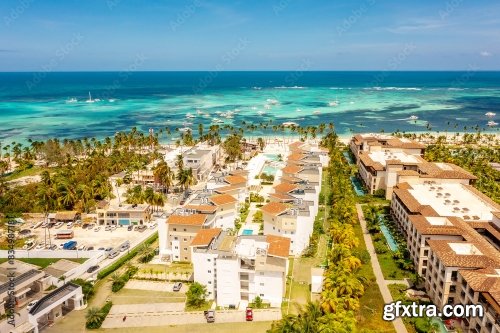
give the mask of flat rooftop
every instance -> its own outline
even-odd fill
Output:
[[[385,168],[387,161],[392,160],[398,160],[405,164],[415,164],[420,163],[420,160],[413,155],[410,155],[403,152],[390,152],[378,151],[374,152],[371,152],[367,155],[375,162],[382,164]]]
[[[36,305],[29,312],[32,316],[40,312],[50,306],[54,303],[60,300],[80,287],[77,285],[70,282],[48,294],[40,299]]]
[[[493,211],[498,211],[497,206],[483,198],[468,186],[455,183],[446,183],[444,184],[412,184],[408,191],[418,202],[421,205],[427,205],[431,207],[441,216],[451,216],[460,217],[466,220],[478,220],[488,221],[493,219]]]
[[[458,255],[482,255],[482,253],[474,244],[468,243],[449,243],[450,248]]]

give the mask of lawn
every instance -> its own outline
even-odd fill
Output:
[[[153,271],[170,272],[168,273],[179,272],[177,273],[186,272],[192,272],[193,268],[192,264],[188,263],[172,263],[171,265],[165,266],[167,265],[151,264],[140,264],[139,267],[140,270],[149,271],[151,268]]]
[[[394,332],[394,326],[390,323],[383,320],[382,317],[384,302],[378,286],[376,280],[370,261],[369,263],[364,263],[358,273],[358,275],[365,277],[368,282],[364,295],[360,298],[360,310],[357,315],[357,327],[360,331],[364,330],[376,332]],[[355,233],[360,242],[359,249],[366,251],[366,245],[364,242],[363,235],[360,224],[355,224],[354,229]]]
[[[112,293],[110,297],[113,303],[118,305],[127,304],[135,304],[158,303],[181,303],[185,302],[185,298],[184,294],[177,293],[173,292],[164,292],[145,290],[131,289],[123,288],[118,292],[113,294]]]
[[[51,264],[56,262],[62,259],[67,259],[65,260],[73,261],[78,263],[82,263],[86,261],[88,258],[18,258],[20,259],[15,259],[17,260],[31,264],[41,267],[42,269],[45,268]],[[0,263],[6,262],[8,260],[5,258],[0,258]]]
[[[185,307],[185,311],[203,311],[211,309],[213,301],[209,301],[200,307],[195,307],[186,305]]]
[[[30,176],[34,176],[39,174],[46,169],[39,166],[32,166],[34,167],[18,172],[19,171],[14,171],[8,175],[3,177],[5,181],[10,181],[21,178],[21,177]]]
[[[399,268],[392,256],[392,253],[389,249],[388,252],[381,254],[377,254],[381,269],[386,280],[401,280],[405,278],[412,278],[412,272]]]

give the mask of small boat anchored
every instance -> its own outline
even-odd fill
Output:
[[[411,120],[417,120],[420,118],[418,116],[414,115],[413,115],[408,118]]]
[[[486,115],[484,116],[490,117],[490,118],[495,116],[497,114],[492,112],[488,112],[484,114]]]
[[[77,101],[77,99],[75,98],[71,98],[67,100],[66,103],[76,103]]]
[[[494,121],[488,121],[487,125],[490,127],[493,127],[498,125],[498,123]]]

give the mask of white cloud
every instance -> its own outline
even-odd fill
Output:
[[[480,54],[482,57],[489,57],[493,55],[491,52],[485,51],[481,51]]]

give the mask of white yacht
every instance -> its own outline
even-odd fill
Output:
[[[187,127],[182,127],[184,128],[179,128],[179,131],[184,133],[192,131],[191,130],[191,128]]]
[[[492,112],[488,112],[484,114],[486,115],[484,116],[490,117],[494,117],[496,114]]]
[[[115,99],[109,99],[108,101],[112,103],[115,102]]]
[[[203,115],[203,111],[202,111],[198,109],[197,112],[198,115]]]
[[[297,107],[296,112],[301,112],[302,111],[299,107],[298,109]]]
[[[76,103],[77,101],[77,99],[75,98],[71,98],[67,100],[66,103]]]
[[[94,99],[93,101],[90,91],[89,92],[89,99],[85,101],[88,103],[94,103]]]
[[[313,114],[317,115],[322,113],[318,110],[314,110],[316,111],[313,111]]]
[[[267,99],[266,102],[271,105],[275,105],[279,104],[279,101],[275,99]]]
[[[490,127],[493,127],[498,125],[498,123],[494,121],[488,121],[487,125]]]
[[[411,120],[417,120],[420,118],[418,116],[414,115],[413,115],[408,118]]]
[[[190,113],[187,113],[186,116],[186,118],[191,119],[195,118],[195,116]]]
[[[265,104],[264,107],[265,109],[270,110],[271,109],[271,105],[269,104]]]
[[[300,125],[294,122],[284,122],[282,125],[285,127],[297,127]]]
[[[263,111],[260,111],[256,112],[260,115],[262,115],[266,113]]]

